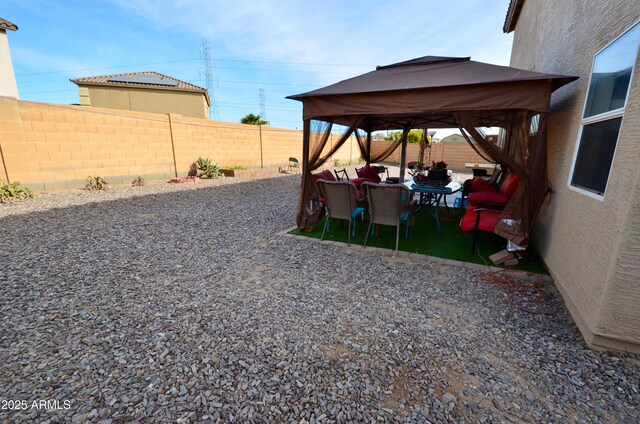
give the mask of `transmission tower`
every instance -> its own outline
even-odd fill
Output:
[[[214,90],[214,84],[217,84],[212,71],[212,61],[215,67],[215,62],[213,59],[207,39],[202,39],[202,47],[200,51],[200,55],[204,66],[204,75],[205,83],[210,99],[209,114],[209,118],[218,120],[220,119],[218,110],[217,101]]]
[[[259,93],[260,111],[260,115],[263,120],[266,120],[266,116],[265,99],[264,89],[263,88],[259,88]]]

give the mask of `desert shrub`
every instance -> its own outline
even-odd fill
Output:
[[[145,181],[143,177],[141,176],[137,176],[132,182],[132,186],[136,187],[140,187],[145,185]]]
[[[34,198],[34,193],[29,189],[18,182],[0,182],[0,203],[3,203],[15,200],[22,200],[26,198]]]
[[[335,167],[339,167],[341,164],[340,159],[337,158],[333,159],[334,168]]]
[[[212,162],[211,158],[203,158],[201,157],[197,159],[196,164],[198,171],[199,171],[197,176],[201,178],[207,178],[214,179],[222,177],[223,175],[218,165]]]
[[[106,180],[99,176],[90,176],[88,177],[87,178],[85,188],[88,190],[105,190],[107,187],[108,183]]]

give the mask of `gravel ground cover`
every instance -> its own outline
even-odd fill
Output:
[[[5,422],[422,422],[638,422],[640,366],[639,356],[588,351],[564,307],[552,315],[532,315],[515,308],[496,287],[479,283],[475,269],[430,262],[415,256],[395,257],[387,253],[300,240],[276,234],[293,226],[300,176],[253,180],[230,179],[193,185],[157,184],[98,192],[77,191],[44,196],[18,204],[0,206],[0,279],[4,293],[0,301],[0,421]],[[49,399],[49,405],[33,403]]]

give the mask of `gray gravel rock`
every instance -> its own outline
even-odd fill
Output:
[[[77,191],[43,196],[20,203],[0,206],[0,281],[5,292],[0,302],[0,400],[25,400],[29,409],[0,410],[1,422],[284,422],[299,423],[400,422],[636,422],[638,417],[640,368],[638,356],[599,353],[587,349],[565,309],[552,316],[531,315],[514,308],[497,288],[478,283],[475,270],[428,261],[416,256],[404,257],[276,235],[294,224],[299,175],[272,179],[207,181],[196,185],[153,184],[142,187],[114,188],[106,192]],[[30,407],[41,400],[59,401],[46,408]]]

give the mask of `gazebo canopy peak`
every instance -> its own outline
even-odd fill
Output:
[[[528,71],[515,68],[474,61],[467,57],[451,57],[425,56],[406,61],[379,67],[375,70],[322,88],[287,97],[304,103],[303,118],[324,120],[344,124],[353,116],[368,116],[366,130],[388,129],[388,122],[394,122],[398,125],[412,124],[412,120],[424,122],[415,126],[437,128],[454,126],[453,113],[468,112],[477,115],[491,125],[490,118],[501,110],[526,110],[538,113],[548,111],[550,93],[577,78],[575,77]]]

